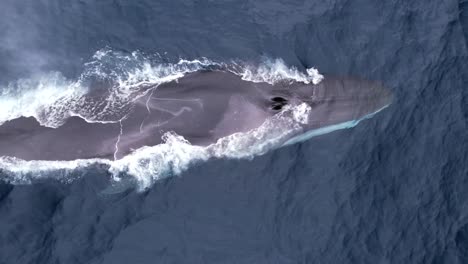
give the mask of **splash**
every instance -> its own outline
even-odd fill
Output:
[[[274,60],[268,59],[258,66],[243,65],[240,71],[236,72],[242,77],[243,80],[255,82],[264,82],[274,84],[282,81],[301,82],[308,84],[310,83],[317,84],[325,77],[319,73],[317,69],[313,68],[306,69],[306,73],[301,72],[297,68],[293,67],[289,67],[285,64],[283,60],[279,59]]]
[[[35,77],[28,79],[19,80],[1,89],[0,98],[1,111],[0,112],[0,125],[7,121],[22,117],[35,117],[43,126],[56,127],[62,124],[64,118],[69,116],[68,112],[71,105],[81,101],[87,90],[82,86],[80,81],[71,82],[67,80],[59,73],[50,73],[45,75]]]

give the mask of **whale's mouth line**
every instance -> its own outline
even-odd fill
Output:
[[[348,129],[357,126],[360,122],[371,118],[383,110],[391,105],[391,103],[388,104],[373,112],[363,116],[360,118],[355,120],[351,120],[323,127],[316,129],[310,130],[304,133],[294,137],[288,140],[282,144],[282,147],[306,141],[314,137],[327,134],[339,130]]]

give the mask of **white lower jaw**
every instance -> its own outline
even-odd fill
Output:
[[[357,124],[363,120],[371,118],[379,112],[388,107],[390,105],[389,104],[384,106],[376,111],[366,115],[360,118],[361,119],[352,120],[336,124],[323,127],[317,129],[311,130],[287,140],[282,146],[285,146],[294,144],[305,141],[316,136],[322,135],[333,132],[334,131],[344,129],[355,127]]]

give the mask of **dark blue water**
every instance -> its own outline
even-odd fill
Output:
[[[400,1],[340,0],[318,1],[114,1],[2,0],[0,4],[0,83],[4,84],[44,72],[57,71],[72,79],[82,74],[84,65],[97,50],[107,47],[124,52],[139,51],[148,55],[163,54],[165,58],[208,58],[219,61],[237,59],[256,62],[265,57],[283,59],[287,64],[301,69],[316,67],[324,74],[352,75],[383,82],[396,95],[393,104],[373,119],[364,121],[353,129],[337,131],[296,145],[281,148],[250,160],[213,159],[191,167],[181,175],[161,180],[142,193],[132,190],[113,195],[101,195],[111,175],[99,167],[74,172],[78,179],[70,183],[49,179],[26,185],[12,185],[6,181],[0,184],[0,263],[348,263],[468,263],[468,64],[468,1]]]

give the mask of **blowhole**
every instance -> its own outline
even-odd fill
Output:
[[[284,105],[278,104],[277,105],[273,105],[272,108],[274,110],[281,110],[283,106]]]
[[[272,100],[270,101],[281,103],[283,103],[287,102],[287,99],[286,99],[282,97],[274,97],[270,99]]]
[[[277,97],[273,97],[270,99],[272,103],[271,105],[271,109],[274,110],[282,110],[284,106],[288,103],[288,100],[282,97],[276,96]]]

